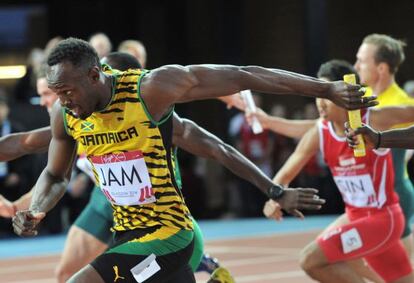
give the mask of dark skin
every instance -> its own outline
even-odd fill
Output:
[[[329,83],[312,78],[279,70],[267,69],[260,67],[245,67],[210,65],[178,66],[174,65],[161,67],[150,72],[142,81],[141,92],[149,111],[155,120],[159,120],[174,103],[225,96],[247,89],[266,93],[289,94],[301,93],[313,97],[326,97],[348,108],[358,108],[377,104],[372,98],[360,98],[363,94],[356,85],[348,85],[342,82]],[[61,195],[56,189],[54,185],[63,183],[65,174],[75,152],[76,142],[65,132],[61,111],[62,106],[57,104],[53,109],[51,117],[52,140],[50,144],[48,164],[38,180],[29,211],[19,212],[14,221],[15,232],[23,236],[34,235],[39,221],[44,217],[44,213],[51,209]],[[109,75],[103,73],[98,66],[87,68],[83,66],[76,67],[69,62],[63,62],[50,67],[47,78],[49,86],[58,96],[62,105],[68,108],[81,119],[85,119],[95,111],[103,110],[111,99],[113,78]],[[292,211],[299,209],[315,195],[316,191],[311,189],[304,189],[295,191],[286,190],[283,198],[287,200],[281,202],[282,208]]]
[[[355,130],[351,129],[348,123],[345,123],[347,140],[349,146],[355,148],[359,143],[356,137],[361,134],[363,137],[365,144],[368,148],[391,148],[414,149],[414,126],[406,128],[388,130],[386,131],[377,131],[369,126],[364,124],[360,127]]]
[[[159,120],[162,116],[174,103],[178,103],[230,95],[246,89],[263,93],[284,94],[295,94],[299,93],[305,96],[327,98],[339,105],[348,109],[355,109],[367,106],[372,106],[377,104],[374,97],[361,97],[363,93],[358,85],[348,85],[343,82],[325,82],[314,78],[296,74],[282,70],[268,69],[256,66],[243,67],[219,65],[199,65],[185,66],[172,65],[162,67],[153,71],[144,78],[141,88],[142,94],[154,119]]]
[[[362,97],[363,93],[358,85],[348,85],[341,81],[333,82],[325,82],[314,78],[288,72],[282,70],[270,69],[254,66],[241,67],[222,65],[196,65],[188,66],[168,65],[151,71],[142,81],[141,92],[151,114],[156,121],[160,119],[173,104],[197,100],[227,96],[249,88],[258,92],[280,94],[295,94],[300,93],[305,96],[326,98],[347,109],[354,109],[376,105],[375,97]],[[86,71],[81,67],[74,67],[70,62],[64,62],[51,67],[48,77],[49,87],[57,93],[63,105],[70,109],[75,113],[80,112],[79,117],[84,119],[96,111],[103,109],[110,100],[112,77],[101,72],[97,66]]]

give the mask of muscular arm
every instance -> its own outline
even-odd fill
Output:
[[[375,104],[371,98],[364,98],[363,103],[360,98],[363,93],[359,91],[359,86],[346,84],[342,82],[327,82],[310,77],[277,69],[271,69],[255,66],[248,66],[242,67],[227,65],[193,65],[189,66],[169,65],[153,70],[143,78],[140,89],[142,95],[154,119],[158,121],[169,108],[175,103],[226,96],[247,89],[262,93],[298,95],[327,98],[332,100],[336,103],[347,108],[357,108]]]
[[[13,219],[13,226],[15,233],[21,236],[32,236],[37,235],[37,227],[39,223],[45,216],[46,212],[53,208],[65,192],[67,181],[65,177],[73,161],[73,158],[76,153],[76,144],[74,140],[66,134],[63,121],[63,117],[60,104],[56,103],[53,108],[51,116],[51,121],[52,139],[49,148],[48,162],[46,167],[41,174],[36,183],[32,194],[32,198],[29,209],[24,211],[17,211],[16,215]]]
[[[200,127],[190,120],[182,119],[174,112],[173,125],[173,143],[179,147],[195,155],[216,160],[231,171],[236,175],[252,183],[267,195],[267,190],[273,185],[272,181],[254,164],[231,146],[225,143],[219,138]]]
[[[273,185],[271,180],[266,176],[250,161],[232,147],[226,144],[215,136],[199,127],[194,123],[190,121],[181,119],[176,115],[174,118],[173,142],[178,146],[194,154],[205,157],[211,158],[216,160],[240,177],[254,184],[267,195],[272,193],[268,189]],[[297,209],[319,209],[325,201],[314,197],[317,191],[313,189],[294,189],[286,188],[280,190],[284,191],[282,196],[277,197],[277,201],[283,209],[296,216],[303,217],[302,213]]]
[[[274,182],[282,184],[287,185],[294,179],[309,160],[309,159],[317,153],[319,149],[319,140],[318,129],[316,125],[308,131],[302,138],[298,144],[295,150],[283,166],[277,173],[273,179]]]
[[[42,128],[27,132],[16,133],[10,134],[0,138],[0,161],[7,161],[12,160],[27,154],[31,154],[35,153],[46,152],[48,148],[51,138],[51,131],[49,126]]]
[[[400,129],[390,130],[381,132],[381,137],[380,146],[378,147],[385,148],[395,148],[414,149],[414,126],[412,126],[412,127]]]
[[[50,210],[64,194],[67,183],[65,179],[67,173],[70,169],[75,154],[76,144],[74,140],[66,134],[64,127],[63,118],[61,112],[61,107],[58,103],[54,105],[51,118],[52,139],[50,143],[49,150],[48,162],[46,167],[41,174],[35,186],[32,199],[30,206],[30,210],[41,212],[46,212]]]
[[[67,184],[67,180],[65,181],[66,174],[70,169],[70,165],[72,164],[76,146],[74,140],[66,134],[61,113],[61,107],[59,104],[55,104],[53,111],[51,120],[52,134],[52,139],[49,148],[48,164],[41,174],[35,186],[32,200],[30,206],[30,210],[41,212],[46,212],[53,208],[54,206],[63,195]]]

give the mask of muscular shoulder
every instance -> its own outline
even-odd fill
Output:
[[[142,97],[152,117],[157,121],[170,109],[173,104],[180,100],[180,97],[194,87],[197,83],[196,79],[188,68],[180,65],[167,65],[152,70],[143,77],[141,82],[140,91]]]
[[[147,81],[149,79],[155,80],[156,79],[162,79],[164,80],[170,78],[170,77],[183,76],[187,75],[189,72],[189,68],[185,66],[174,64],[176,65],[167,65],[154,69],[152,69],[146,77]]]
[[[156,89],[160,88],[163,89],[171,88],[171,86],[177,87],[181,85],[181,86],[190,85],[194,84],[196,80],[189,67],[178,65],[167,65],[151,70],[143,79],[143,88]]]

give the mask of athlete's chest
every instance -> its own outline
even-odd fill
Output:
[[[140,105],[126,103],[116,111],[108,111],[99,113],[95,113],[85,120],[76,120],[71,124],[73,136],[85,149],[87,155],[99,155],[122,151],[124,152],[139,149],[143,151],[152,143],[148,141],[155,136],[159,136],[159,132],[157,128],[151,125]]]

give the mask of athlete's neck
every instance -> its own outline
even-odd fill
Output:
[[[113,90],[115,79],[113,76],[103,73],[102,72],[100,80],[101,79],[103,81],[101,93],[101,99],[100,99],[97,107],[98,111],[102,111],[104,109],[108,106],[112,99]]]
[[[345,127],[344,125],[347,120],[347,119],[346,115],[343,119],[339,119],[331,122],[333,126],[334,132],[335,130],[336,135],[341,136],[339,137],[345,136]]]

